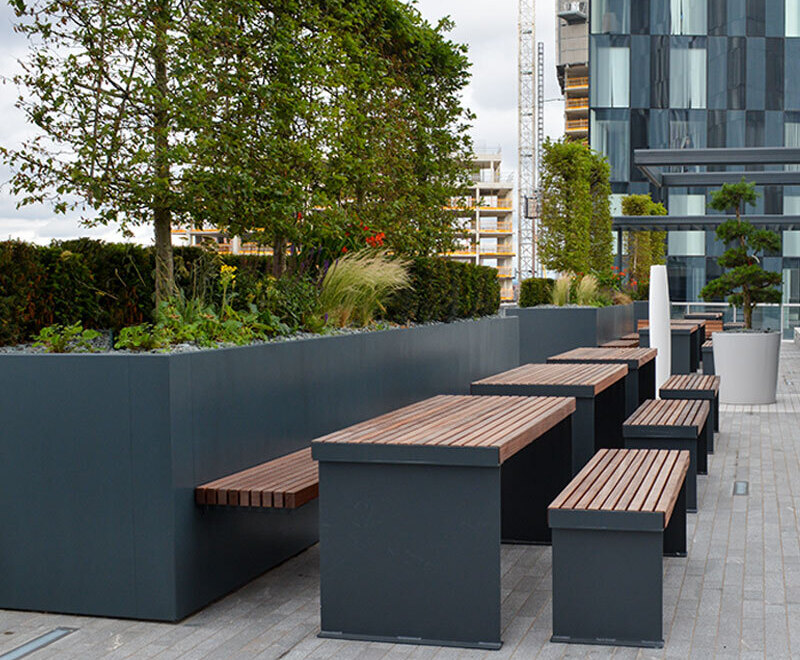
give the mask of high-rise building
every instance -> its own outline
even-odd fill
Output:
[[[588,17],[589,1],[557,0],[557,73],[560,86],[565,98],[565,134],[573,139],[585,140],[589,132],[589,49]]]
[[[666,204],[671,216],[706,216],[711,189],[704,187],[656,188],[632,162],[635,149],[700,149],[760,147],[800,147],[800,0],[591,0],[589,16],[590,146],[609,157],[615,214],[619,216],[619,202],[626,193],[649,193]],[[702,286],[722,273],[716,259],[724,250],[707,222],[705,228],[668,232],[668,263],[671,297],[678,301],[698,300]],[[764,267],[783,273],[785,304],[800,303],[800,231],[783,229],[782,253],[763,256]],[[760,185],[757,206],[747,212],[762,216],[800,216],[800,186]],[[797,324],[800,310],[794,308],[781,322]],[[698,165],[688,170],[714,172],[715,165]],[[768,171],[775,166],[763,165],[749,169]]]
[[[507,303],[514,299],[513,278],[514,241],[513,226],[513,196],[514,188],[513,175],[504,175],[501,171],[502,155],[500,147],[478,147],[473,157],[471,181],[466,199],[454,201],[453,212],[459,214],[458,223],[460,233],[457,248],[446,256],[451,259],[470,262],[496,268],[501,285],[501,300]]]

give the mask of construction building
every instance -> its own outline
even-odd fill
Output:
[[[558,55],[557,68],[558,79],[565,98],[565,135],[571,138],[586,142],[589,134],[589,9],[587,1],[565,0],[557,0],[557,51]]]
[[[513,278],[513,260],[515,256],[513,225],[513,209],[514,175],[502,175],[501,169],[502,155],[500,147],[479,147],[473,157],[471,179],[468,195],[453,206],[453,211],[459,214],[458,225],[461,231],[456,250],[446,255],[447,258],[496,268],[501,282],[501,298],[505,303],[514,299]]]

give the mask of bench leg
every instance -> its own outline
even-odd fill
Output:
[[[553,642],[561,642],[650,647],[659,648],[663,646],[662,616],[663,604],[663,531],[619,531],[595,529],[558,529],[553,529]]]
[[[637,408],[647,400],[656,398],[655,377],[655,360],[651,360],[644,365],[638,370],[639,390],[639,396]]]
[[[320,551],[321,637],[495,649],[501,646],[500,591],[500,467],[481,467],[320,461]]]
[[[664,532],[664,537],[663,554],[667,556],[685,557],[687,553],[686,510],[686,482],[685,479],[675,505],[669,522]]]
[[[719,432],[719,422],[720,418],[719,413],[719,395],[717,394],[714,398],[713,404],[714,416],[714,431]]]
[[[570,416],[503,463],[501,467],[502,519],[502,541],[512,543],[550,544],[551,534],[547,519],[547,507],[571,480],[572,428]]]
[[[698,453],[697,474],[708,475],[708,447],[710,438],[713,438],[713,433],[711,430],[710,420],[707,418],[705,423],[698,436],[697,455]]]

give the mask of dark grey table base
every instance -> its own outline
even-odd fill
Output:
[[[643,513],[581,511],[550,511],[550,523],[553,528],[553,642],[663,648],[663,555],[686,556],[686,485],[685,481],[666,531],[661,514]]]
[[[570,480],[571,423],[568,418],[500,465],[496,449],[441,448],[353,445],[314,445],[314,457],[320,461],[320,537],[321,637],[330,638],[496,649],[501,647],[501,613],[500,548],[502,535],[522,542],[545,543],[551,539],[546,517],[547,506]]]
[[[716,375],[715,372],[714,360],[713,351],[713,346],[706,348],[702,348],[702,366],[703,374],[708,375]]]
[[[570,396],[576,398],[576,410],[572,417],[572,476],[576,475],[600,448],[622,448],[622,424],[626,418],[625,411],[625,379],[621,379],[596,395],[587,394],[588,387],[581,386],[472,384],[470,394],[476,395],[539,396]]]
[[[671,333],[671,374],[687,374],[696,372],[699,366],[699,331],[691,332],[687,330],[672,328]],[[649,328],[643,328],[639,330],[640,344],[643,347],[650,347],[649,334]]]

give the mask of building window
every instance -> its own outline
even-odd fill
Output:
[[[785,0],[785,37],[800,37],[800,0]]]
[[[700,216],[705,215],[706,209],[706,200],[704,194],[689,194],[671,191],[669,195],[669,209],[670,215],[683,216]],[[682,241],[690,241],[692,246],[701,251],[696,254],[705,255],[705,250],[701,243],[704,245],[705,235],[703,231],[694,231],[692,232],[671,232],[670,237],[673,234],[688,235],[681,238],[679,237],[675,240]],[[674,252],[670,247],[670,254],[693,256],[697,252]],[[700,239],[699,234],[703,234],[702,241]]]
[[[706,148],[707,144],[706,113],[701,111],[670,110],[669,119],[669,146],[673,149],[691,149]]]
[[[705,231],[701,230],[695,231],[672,231],[668,232],[668,254],[671,256],[705,256]]]
[[[674,108],[706,108],[706,49],[681,47],[673,43],[670,53],[670,106]]]
[[[630,149],[629,122],[628,118],[606,118],[597,114],[600,114],[592,110],[590,130],[592,149],[604,154],[608,159],[610,166],[610,181],[628,182],[630,178]]]
[[[784,102],[786,110],[800,110],[800,85],[791,83],[800,79],[800,39],[785,39],[784,73],[786,83],[784,87]]]
[[[629,107],[630,91],[630,59],[628,47],[610,46],[602,46],[593,42],[592,46],[591,69],[591,105],[595,107],[608,108],[625,108]]]
[[[630,32],[630,7],[629,0],[596,0],[592,3],[591,14],[591,23],[592,33],[625,34]]]
[[[788,186],[784,188],[783,205],[783,211],[784,215],[791,215],[800,216],[800,186]],[[786,231],[784,234],[784,256],[796,256],[800,257],[800,231]],[[786,254],[787,238],[791,234],[795,248],[793,248],[796,253],[790,254]]]
[[[705,2],[699,2],[696,0],[671,0],[670,4],[671,18],[671,34],[678,35],[705,35],[707,30],[707,6]]]

